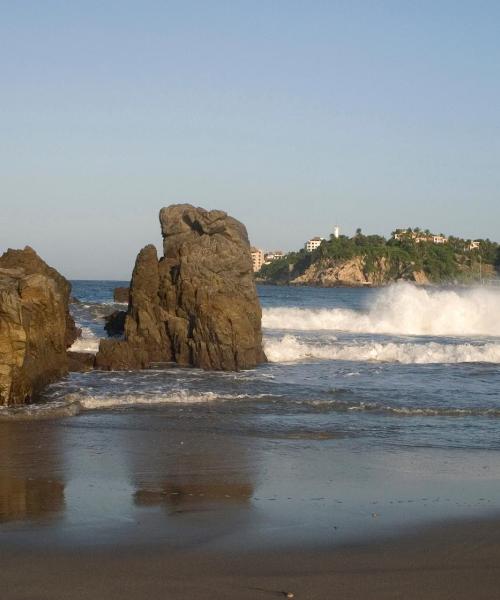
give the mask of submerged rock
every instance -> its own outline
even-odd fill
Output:
[[[70,372],[85,372],[93,370],[95,362],[95,354],[86,352],[68,351],[68,368]]]
[[[68,309],[71,289],[70,283],[54,269],[48,266],[29,246],[22,250],[9,250],[0,257],[0,405],[29,403],[45,385],[68,372],[68,361],[66,350],[78,336],[80,332],[75,325]]]
[[[115,311],[110,314],[104,317],[105,324],[104,328],[108,336],[113,337],[121,336],[124,334],[126,311]]]
[[[129,307],[125,323],[125,337],[124,341],[102,340],[95,364],[100,368],[117,369],[147,368],[152,363],[176,362],[181,365],[217,370],[235,370],[254,367],[266,360],[262,347],[261,310],[254,281],[248,236],[245,227],[238,221],[221,211],[215,210],[209,211],[184,204],[161,209],[160,220],[164,244],[164,256],[158,261],[156,247],[149,245],[142,249],[137,258],[131,282]]]

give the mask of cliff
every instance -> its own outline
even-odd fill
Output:
[[[68,372],[68,361],[66,350],[73,342],[79,333],[69,313],[69,302],[71,286],[66,279],[42,260],[33,249],[27,247],[23,250],[9,250],[0,257],[0,405],[29,403],[45,385]]]
[[[500,245],[488,239],[471,241],[452,236],[446,237],[427,234],[418,235],[413,232],[403,236],[394,234],[389,240],[379,235],[364,235],[359,229],[353,237],[331,235],[330,240],[323,240],[318,247],[308,252],[304,247],[295,252],[290,252],[280,258],[265,263],[257,274],[258,281],[264,283],[302,285],[333,286],[383,285],[401,280],[410,281],[420,284],[469,284],[480,283],[486,279],[494,279],[500,272]]]
[[[414,282],[418,284],[428,284],[429,280],[424,272],[405,269],[397,269],[384,257],[379,258],[367,264],[366,257],[359,256],[349,259],[334,259],[328,258],[312,263],[302,274],[291,279],[290,284],[295,285],[306,285],[327,287],[344,286],[383,285],[401,279]]]
[[[130,302],[125,321],[125,337],[124,341],[102,340],[96,359],[96,367],[108,369],[130,369],[145,368],[157,362],[174,362],[183,366],[192,366],[216,370],[235,370],[253,367],[266,360],[262,349],[261,310],[253,276],[249,242],[245,227],[237,220],[218,210],[208,211],[185,204],[163,208],[159,214],[164,246],[163,256],[159,261],[155,246],[148,245],[139,252],[134,269],[130,289]]]

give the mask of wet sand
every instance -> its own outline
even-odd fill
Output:
[[[89,599],[144,600],[153,598],[184,599],[245,599],[286,597],[286,593],[293,593],[296,599],[400,599],[497,599],[500,586],[500,520],[435,525],[423,531],[411,533],[389,541],[353,544],[335,548],[320,546],[302,551],[296,547],[274,551],[244,552],[244,538],[240,548],[231,552],[212,552],[209,543],[187,550],[176,550],[167,546],[136,546],[128,548],[92,547],[61,551],[20,549],[0,547],[2,566],[0,573],[3,600],[85,600]]]
[[[222,417],[179,411],[177,418],[163,411],[91,413],[76,418],[0,423],[0,600],[124,600],[214,598],[278,598],[291,591],[295,598],[405,598],[496,599],[500,585],[500,464],[497,451],[394,447],[378,448],[350,437],[319,437],[315,435],[251,435],[246,431],[230,434],[217,427]]]

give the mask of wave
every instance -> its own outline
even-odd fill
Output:
[[[263,326],[270,329],[303,331],[320,330],[336,330],[357,333],[405,335],[454,336],[500,336],[500,291],[492,289],[478,288],[463,290],[424,289],[408,283],[399,283],[380,290],[376,296],[373,304],[367,312],[338,308],[331,309],[277,308],[268,308],[263,310]]]
[[[24,406],[8,407],[0,407],[0,421],[36,420],[60,418],[75,416],[85,411],[105,410],[146,406],[164,405],[169,403],[196,404],[218,401],[235,401],[244,399],[259,400],[282,398],[282,395],[265,394],[251,395],[244,394],[234,395],[223,395],[210,392],[195,394],[183,391],[179,391],[169,394],[152,396],[136,394],[122,395],[83,396],[77,393],[69,394],[62,400]],[[349,413],[366,412],[377,414],[386,414],[401,417],[481,417],[496,418],[500,417],[500,409],[493,407],[466,407],[394,406],[373,402],[357,402],[337,400],[313,399],[309,398],[295,402],[323,412],[345,412]]]
[[[195,393],[185,390],[177,390],[167,393],[145,394],[140,392],[125,394],[108,394],[94,395],[75,392],[66,394],[63,399],[53,400],[38,404],[4,407],[0,407],[0,421],[11,420],[27,420],[59,418],[77,415],[84,411],[103,410],[111,409],[174,404],[199,404],[240,400],[261,400],[266,399],[275,400],[283,396],[279,394],[223,394],[212,392],[205,392]]]
[[[351,403],[343,401],[335,401],[313,400],[307,403],[319,409],[325,409],[337,412],[369,412],[387,414],[404,417],[406,416],[411,417],[417,416],[430,417],[464,417],[471,416],[500,417],[500,409],[491,407],[464,408],[458,407],[430,407],[408,406],[397,406],[385,405],[374,402],[367,402]]]
[[[287,335],[280,339],[265,339],[265,351],[269,360],[276,363],[304,361],[310,359],[319,359],[353,361],[394,362],[406,364],[455,363],[500,363],[500,344],[492,343],[477,345],[467,343],[461,344],[443,344],[432,342],[419,344],[411,343],[378,342],[338,343],[334,342],[327,345],[311,344],[303,342],[291,335]]]
[[[59,418],[75,416],[81,412],[81,407],[78,402],[70,401],[53,401],[51,402],[28,405],[0,407],[0,421],[21,420],[37,420],[55,418]]]
[[[91,353],[95,354],[98,352],[100,339],[95,334],[90,328],[86,327],[82,327],[82,331],[81,335],[73,344],[69,349],[69,351],[78,352]]]
[[[85,395],[77,393],[67,394],[66,401],[71,404],[78,403],[82,410],[94,410],[136,406],[149,406],[171,404],[200,404],[225,401],[251,399],[276,398],[281,396],[266,394],[223,394],[212,392],[205,392],[195,393],[185,390],[178,390],[167,393],[146,394],[142,393],[121,394]]]

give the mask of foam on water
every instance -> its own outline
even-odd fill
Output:
[[[66,395],[66,401],[71,404],[75,402],[79,404],[82,410],[95,410],[117,408],[131,406],[148,406],[170,404],[202,404],[220,401],[228,401],[269,397],[269,395],[229,394],[223,394],[210,391],[197,393],[186,390],[175,390],[165,393],[141,393],[90,395],[75,393]]]
[[[0,407],[0,421],[21,420],[37,420],[57,418],[76,416],[81,412],[81,407],[78,402],[68,401],[53,401],[51,402],[30,405],[10,406]]]
[[[280,394],[226,394],[209,391],[198,393],[183,389],[162,393],[158,392],[148,393],[143,392],[90,394],[83,392],[74,392],[66,394],[58,400],[52,400],[36,404],[5,407],[0,407],[0,422],[6,420],[26,420],[58,418],[78,415],[83,411],[105,410],[146,406],[158,406],[172,404],[179,404],[188,405],[245,400],[274,400],[280,398]]]
[[[337,412],[344,412],[361,413],[366,412],[379,413],[404,417],[465,417],[469,416],[500,417],[500,409],[491,407],[465,408],[455,407],[451,406],[445,407],[434,406],[430,407],[424,406],[394,406],[373,402],[365,402],[351,403],[343,401],[319,401],[313,400],[308,403],[315,407]]]
[[[481,288],[458,290],[426,289],[407,283],[400,283],[380,290],[373,303],[365,313],[350,309],[335,308],[309,309],[289,307],[268,308],[263,310],[263,327],[271,329],[304,331],[319,330],[334,330],[358,333],[405,335],[458,336],[500,336],[500,290]]]
[[[465,343],[461,344],[444,344],[433,342],[423,343],[369,342],[349,343],[331,342],[327,344],[312,344],[301,341],[296,337],[291,335],[287,335],[279,339],[265,339],[265,351],[269,360],[276,363],[287,362],[297,362],[312,359],[355,361],[394,362],[406,364],[451,363],[466,363],[475,362],[496,363],[500,364],[500,344],[496,343],[476,344]]]
[[[82,334],[74,343],[69,349],[71,351],[78,352],[93,353],[97,353],[99,346],[100,339],[95,334],[89,327],[82,327]]]

